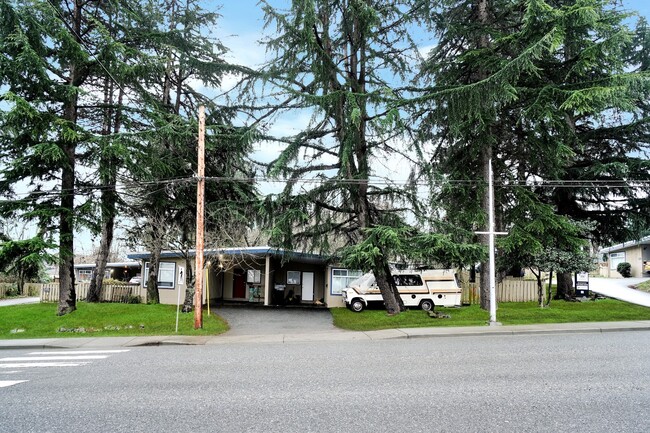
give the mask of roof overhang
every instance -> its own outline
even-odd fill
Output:
[[[130,262],[110,262],[105,264],[107,268],[141,268],[141,263],[137,261],[132,261]],[[80,269],[92,269],[96,267],[95,262],[90,264],[75,264],[73,268]]]
[[[639,240],[626,242],[609,247],[601,249],[600,252],[601,254],[606,253],[621,251],[637,246],[644,245],[650,245],[650,236],[646,236]]]
[[[209,258],[218,258],[222,256],[231,259],[238,257],[247,258],[262,258],[270,255],[272,258],[280,258],[286,261],[294,261],[304,263],[326,264],[330,261],[331,257],[312,253],[300,252],[265,246],[259,247],[243,247],[231,248],[209,249],[204,250],[204,257]],[[161,259],[178,258],[191,257],[196,257],[196,250],[190,250],[186,253],[178,250],[168,250],[161,253]],[[151,252],[135,252],[127,254],[128,258],[134,260],[147,260],[151,257]]]

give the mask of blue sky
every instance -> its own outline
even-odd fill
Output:
[[[257,0],[224,0],[219,12],[222,17],[219,22],[218,36],[226,46],[230,48],[235,58],[243,60],[247,66],[254,66],[251,62],[263,60],[263,50],[257,43],[263,33],[263,13]],[[641,15],[650,20],[650,0],[621,0],[624,9],[637,11]],[[290,6],[291,0],[274,0],[270,2],[281,8]],[[207,7],[215,2],[207,1],[203,4]]]

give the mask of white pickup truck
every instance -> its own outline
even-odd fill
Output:
[[[437,269],[435,270],[421,270],[415,271],[411,270],[393,271],[392,276],[405,306],[410,307],[418,307],[426,311],[431,311],[436,306],[452,307],[461,305],[462,290],[453,271],[448,269]],[[356,312],[360,312],[370,305],[383,305],[383,299],[372,273],[368,273],[352,282],[343,291],[343,299],[347,307]]]

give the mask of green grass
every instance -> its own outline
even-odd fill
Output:
[[[639,320],[650,320],[650,308],[631,304],[615,300],[608,299],[586,302],[578,302],[552,301],[550,307],[542,309],[538,307],[537,303],[500,303],[497,312],[497,320],[505,325],[514,325],[546,323],[595,322]],[[355,313],[345,308],[331,308],[335,326],[343,329],[361,331],[397,328],[463,326],[478,326],[485,325],[489,318],[488,312],[482,310],[476,305],[457,308],[436,308],[436,311],[450,315],[449,319],[431,319],[426,312],[419,310],[410,310],[396,316],[388,316],[384,310],[366,310],[360,313]]]
[[[648,281],[646,281],[636,286],[636,289],[647,292],[650,292],[650,280]]]
[[[172,305],[154,305],[136,304],[92,303],[78,302],[76,312],[63,316],[56,316],[57,304],[46,303],[0,307],[0,339],[80,337],[175,335],[176,307]],[[193,313],[181,313],[179,319],[179,335],[194,335],[199,336],[220,334],[228,330],[228,325],[224,320],[213,314],[209,316],[203,311],[203,329],[193,330]],[[85,332],[80,333],[82,327]],[[15,330],[24,330],[16,333]]]

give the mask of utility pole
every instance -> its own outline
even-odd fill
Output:
[[[490,158],[489,163],[488,185],[489,201],[489,227],[487,232],[474,232],[477,234],[487,234],[489,237],[489,261],[490,313],[490,321],[489,323],[491,326],[500,325],[496,318],[496,281],[495,258],[495,235],[505,235],[509,233],[505,232],[495,232],[494,221],[494,195],[493,180],[492,161]]]
[[[197,176],[198,180],[197,185],[197,204],[196,227],[196,247],[195,278],[194,313],[194,329],[201,329],[203,324],[202,313],[202,294],[203,278],[204,256],[204,206],[205,184],[204,168],[205,162],[204,156],[205,150],[205,107],[200,105],[199,112],[198,158]]]

